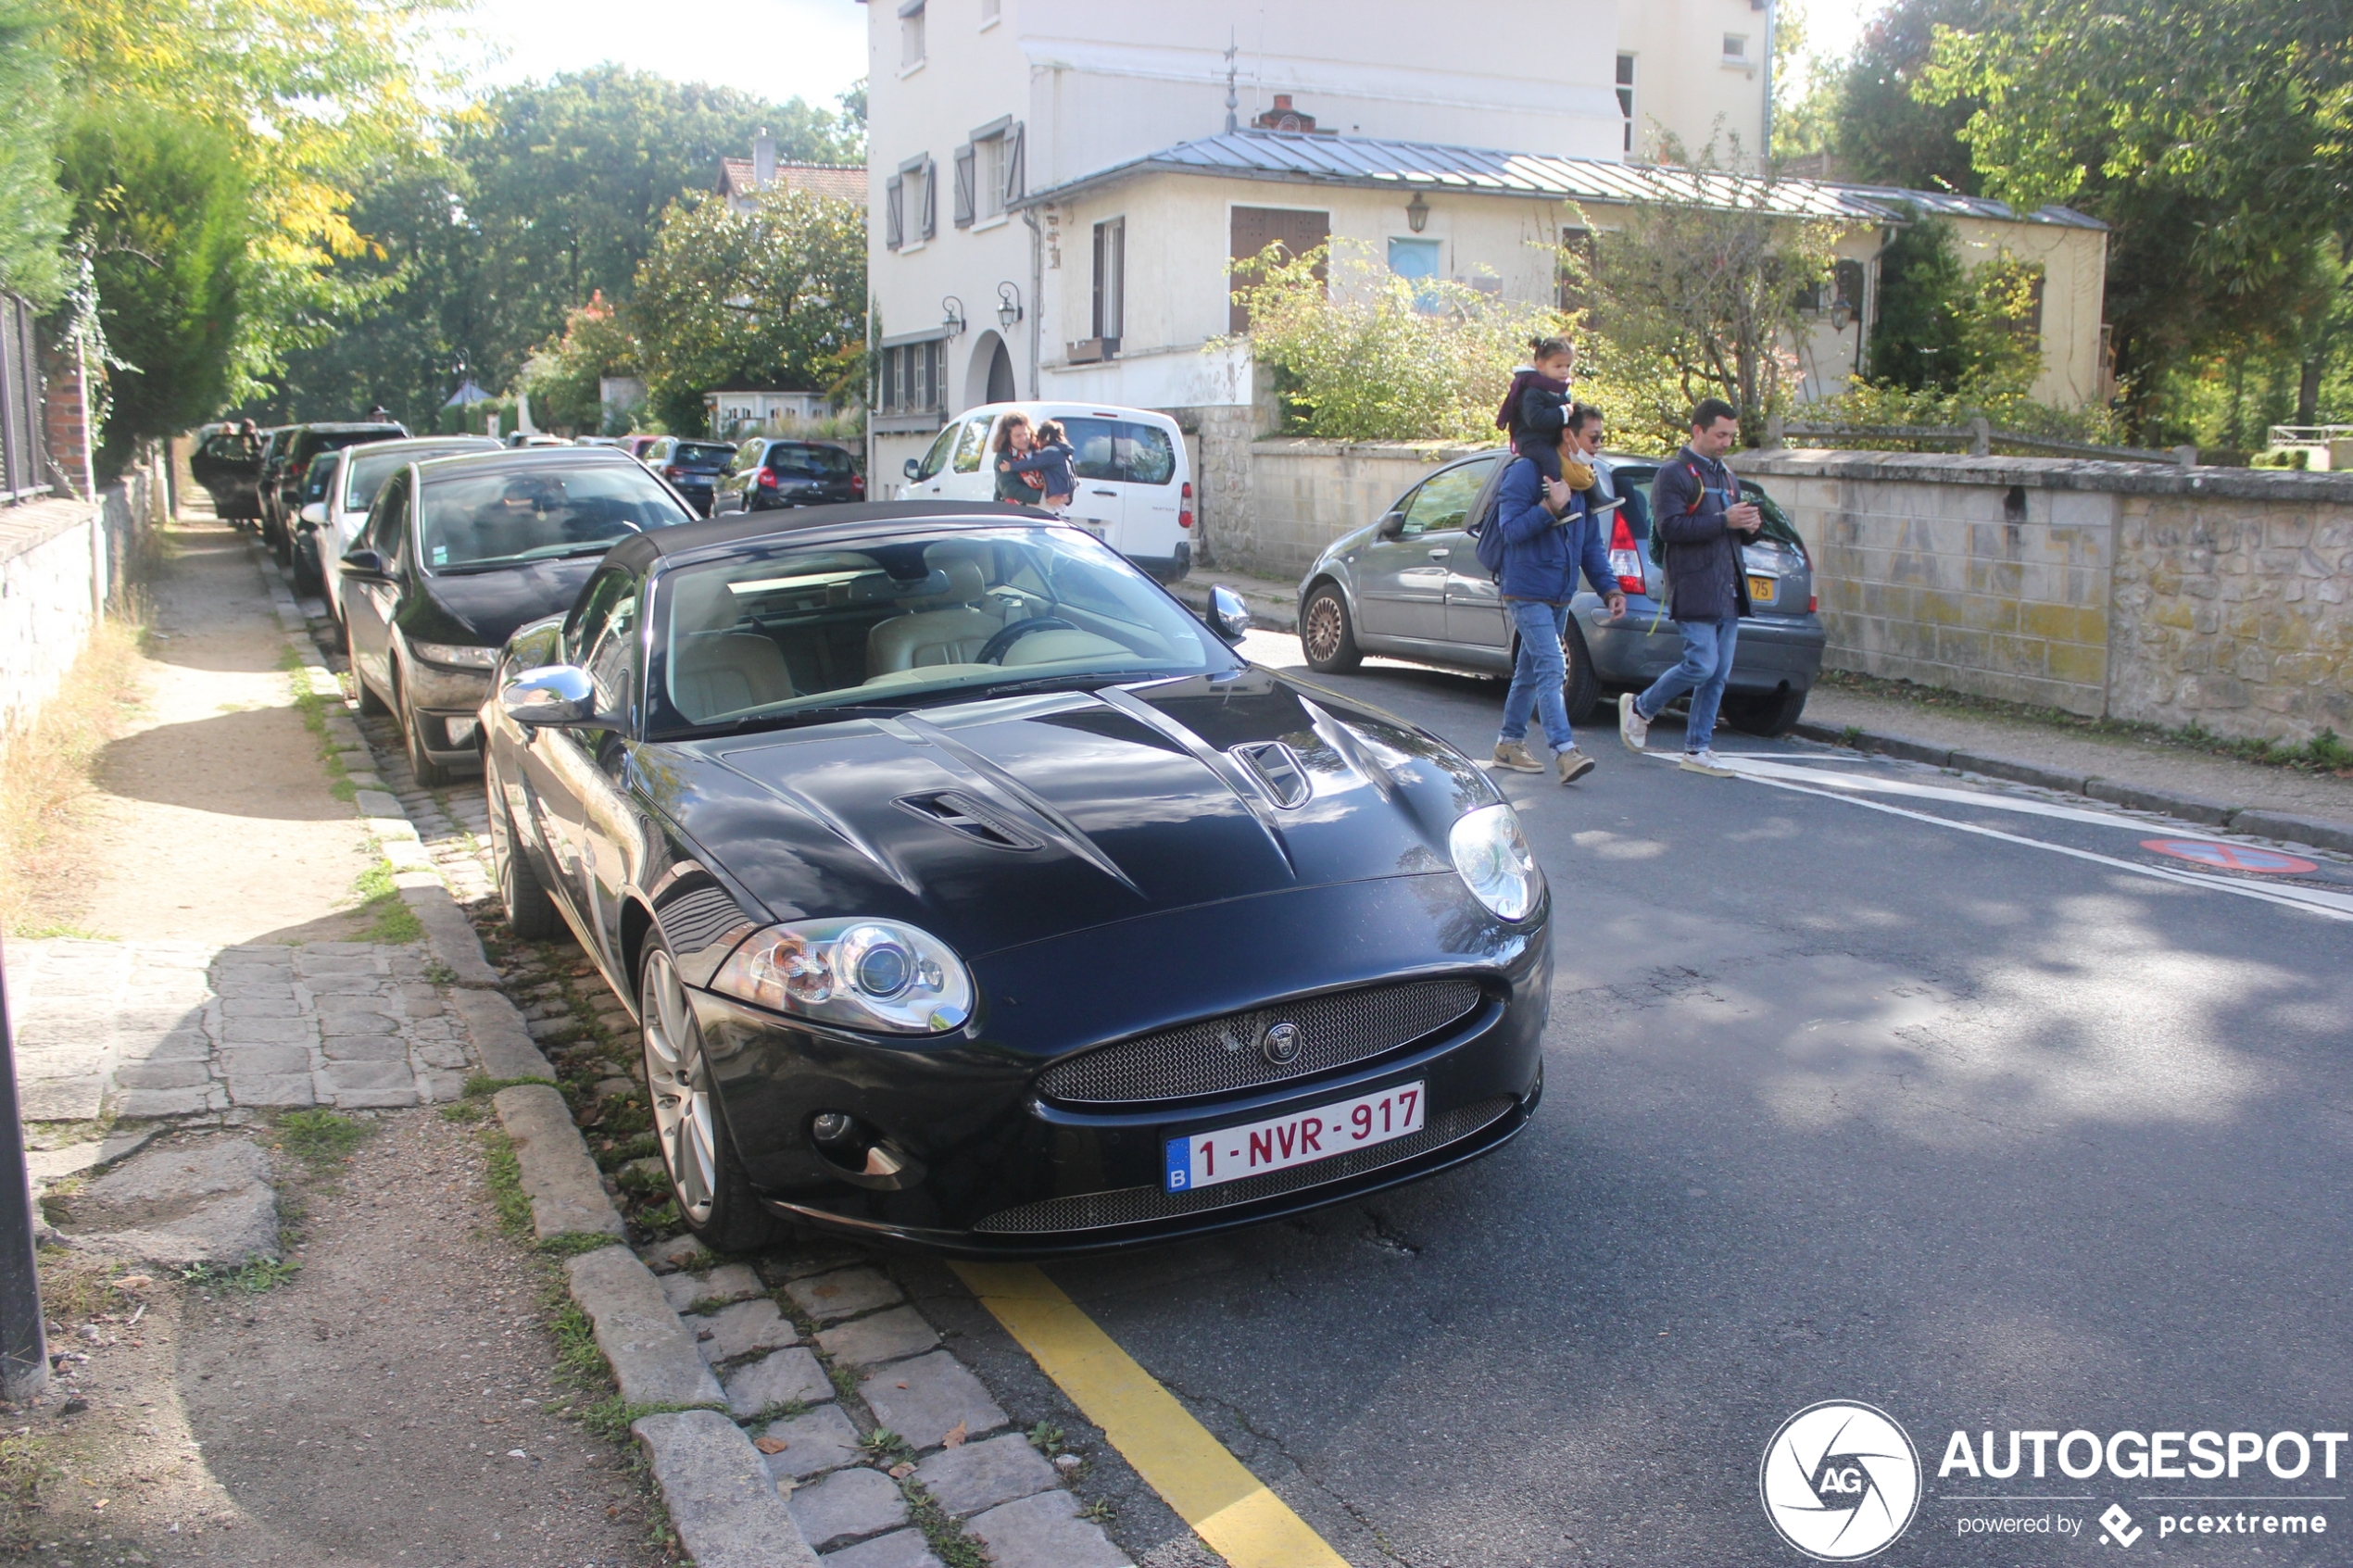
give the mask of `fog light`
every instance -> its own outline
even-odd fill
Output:
[[[813,1118],[811,1124],[811,1134],[813,1140],[822,1146],[834,1147],[847,1144],[856,1136],[858,1125],[855,1118],[845,1113],[823,1112]]]

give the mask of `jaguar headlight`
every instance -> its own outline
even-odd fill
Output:
[[[1514,922],[1526,919],[1536,908],[1543,888],[1542,877],[1510,805],[1499,803],[1470,811],[1458,819],[1450,831],[1450,853],[1459,875],[1475,897],[1498,918]]]
[[[915,1034],[942,1032],[959,1027],[973,1014],[973,986],[962,961],[944,942],[913,926],[887,920],[835,920],[774,926],[754,935],[723,963],[712,982],[713,989],[765,1009],[861,1028]]]

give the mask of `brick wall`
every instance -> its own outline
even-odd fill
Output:
[[[50,479],[62,490],[87,496],[92,489],[91,444],[86,425],[82,370],[76,357],[53,352],[44,354],[44,417],[47,448],[55,467]]]
[[[2345,603],[2353,583],[2353,476],[1921,454],[1787,451],[1740,455],[1732,463],[1788,509],[1814,556],[1831,666],[1997,697],[2177,727],[2194,720],[2222,734],[2303,741],[2324,726],[2353,734],[2353,628]]]

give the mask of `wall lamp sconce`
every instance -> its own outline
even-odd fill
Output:
[[[965,330],[964,307],[960,298],[951,295],[944,297],[942,303],[944,314],[942,324],[947,335],[951,338],[961,334]]]
[[[1830,315],[1834,332],[1843,332],[1853,320],[1856,313],[1853,306],[1849,301],[1842,297],[1832,304]]]
[[[1422,232],[1426,226],[1430,209],[1422,194],[1416,190],[1405,209],[1410,230],[1416,233]]]
[[[1000,304],[997,309],[997,316],[1001,327],[1009,331],[1023,319],[1024,313],[1019,292],[1015,284],[1009,281],[1000,282],[998,286]]]

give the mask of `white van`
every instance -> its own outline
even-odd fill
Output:
[[[1063,402],[1015,402],[978,406],[953,418],[922,458],[907,459],[902,499],[944,497],[987,501],[996,497],[995,443],[1002,417],[1018,410],[1037,424],[1050,419],[1061,421],[1076,455],[1076,493],[1065,514],[1164,583],[1185,578],[1192,562],[1193,490],[1182,433],[1172,419],[1155,411]]]

